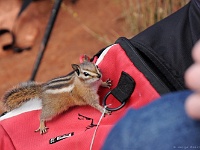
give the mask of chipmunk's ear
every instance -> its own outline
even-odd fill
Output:
[[[84,55],[82,56],[80,61],[83,62],[87,62],[85,61],[90,62],[90,58],[86,55]]]
[[[80,71],[80,66],[76,64],[73,64],[71,65],[73,69],[77,74],[79,77]]]

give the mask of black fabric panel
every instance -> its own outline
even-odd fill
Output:
[[[158,69],[161,74],[165,77],[169,83],[175,86],[175,90],[181,90],[186,88],[184,84],[184,73],[187,68],[193,63],[191,56],[191,50],[194,45],[200,37],[200,9],[198,6],[199,0],[191,0],[187,5],[168,17],[148,28],[131,39],[130,40],[133,46],[139,50],[141,56],[143,55],[151,64],[155,70]]]
[[[160,95],[170,92],[175,90],[173,86],[173,85],[168,84],[168,82],[163,82],[163,77],[161,81],[161,76],[156,72],[154,72],[152,67],[149,66],[150,63],[147,63],[147,61],[143,56],[142,58],[138,52],[138,50],[134,47],[133,46],[128,39],[121,37],[115,42],[119,44],[124,50],[126,54],[129,58],[132,63],[136,66],[138,70],[142,72],[147,79]]]

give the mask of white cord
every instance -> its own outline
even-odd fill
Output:
[[[99,120],[93,135],[92,140],[90,146],[90,150],[92,150],[92,149],[94,142],[94,138],[95,140],[96,133],[101,121],[103,118],[106,111],[106,107],[109,105],[105,105],[107,106],[104,106],[104,110]]]

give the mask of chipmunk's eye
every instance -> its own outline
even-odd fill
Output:
[[[86,76],[89,76],[90,74],[86,72],[82,73]]]

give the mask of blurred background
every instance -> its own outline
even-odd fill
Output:
[[[67,74],[71,71],[71,63],[79,63],[79,55],[86,54],[91,57],[103,48],[115,42],[118,38],[122,36],[130,38],[162,19],[166,17],[179,9],[189,2],[189,0],[78,0],[74,1],[70,0],[63,0],[61,7],[45,52],[44,57],[35,80],[38,82],[45,82],[55,77]],[[0,29],[7,29],[12,30],[16,37],[16,45],[20,47],[32,46],[31,50],[20,53],[15,53],[11,50],[5,51],[1,48],[5,45],[11,42],[11,36],[7,34],[0,36],[0,97],[3,96],[4,92],[18,83],[27,81],[30,79],[32,71],[44,33],[55,0],[37,0],[32,2],[19,18],[15,19],[22,5],[23,0],[0,0]]]

